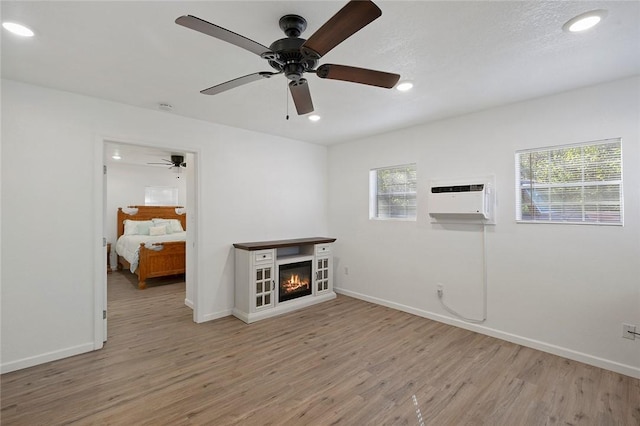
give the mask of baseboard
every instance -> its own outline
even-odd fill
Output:
[[[235,307],[232,311],[232,315],[237,318],[241,320],[246,323],[250,323],[250,321],[248,316],[249,315],[244,312],[241,311],[236,308]]]
[[[94,342],[84,344],[56,351],[50,352],[19,360],[1,364],[0,367],[0,374],[3,374],[49,362],[93,351],[94,349]]]
[[[193,310],[194,308],[194,302],[189,299],[185,298],[184,303],[186,306]]]
[[[451,325],[500,339],[583,363],[632,377],[640,379],[640,368],[597,357],[555,345],[509,333],[479,325],[469,323],[453,318],[401,304],[370,296],[340,288],[333,288],[336,293],[373,303],[408,313]]]
[[[235,308],[232,310],[234,316],[248,324],[257,321],[291,312],[336,298],[336,293],[332,291],[324,294],[313,296],[309,296],[292,300],[292,301],[283,302],[274,307],[256,312],[251,313],[243,312]]]
[[[198,321],[198,323],[200,323],[214,320],[232,315],[232,310],[224,310],[203,315],[202,317],[202,321]]]

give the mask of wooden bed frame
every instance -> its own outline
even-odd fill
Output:
[[[144,244],[140,244],[138,268],[135,273],[138,277],[138,289],[146,289],[146,278],[161,277],[186,273],[185,241],[176,242],[167,242],[152,244],[156,246],[163,246],[162,250],[151,250],[146,248]],[[177,214],[175,210],[182,207],[168,206],[128,206],[129,209],[137,209],[136,214],[128,214],[118,207],[117,222],[117,238],[124,234],[124,219],[141,221],[155,218],[176,219],[180,220],[182,226],[186,231],[186,214]],[[118,255],[117,270],[130,269],[130,262]]]

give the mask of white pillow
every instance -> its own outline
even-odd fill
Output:
[[[149,227],[149,235],[152,236],[157,236],[164,235],[167,233],[166,230],[167,229],[166,226],[153,226]]]
[[[167,229],[167,234],[175,233],[180,232],[184,232],[184,230],[179,219],[169,219],[155,218],[151,220],[153,220],[154,226],[166,225]]]
[[[135,234],[137,230],[136,225],[133,221],[129,220],[125,220],[123,221],[124,225],[124,231],[123,235],[135,235]]]
[[[171,224],[169,220],[161,219],[153,219],[153,226],[156,227],[164,226],[166,229],[166,234],[171,234],[172,232],[172,228]]]
[[[149,235],[149,227],[153,225],[153,221],[136,221],[126,219],[128,220],[124,220],[124,235]]]
[[[171,226],[172,228],[172,232],[175,233],[180,232],[184,232],[184,230],[180,221],[181,220],[175,219],[170,219]]]

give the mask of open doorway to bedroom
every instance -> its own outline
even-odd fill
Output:
[[[117,299],[130,298],[133,304],[138,298],[142,304],[153,293],[182,294],[177,300],[184,300],[183,308],[193,310],[193,317],[195,321],[196,297],[194,241],[196,221],[192,219],[196,213],[196,153],[179,149],[165,148],[104,140],[103,147],[103,162],[106,167],[103,186],[104,230],[107,246],[107,274],[104,294],[108,316],[110,303]],[[125,244],[125,240],[138,238],[146,241],[129,241],[129,248]],[[135,230],[130,226],[125,229],[124,223],[135,226]],[[107,331],[105,322],[104,337],[106,341]]]

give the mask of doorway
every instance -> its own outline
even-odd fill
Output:
[[[95,328],[96,332],[95,344],[96,348],[102,347],[102,341],[106,341],[108,316],[107,301],[107,244],[110,244],[111,251],[109,260],[113,269],[117,263],[117,256],[115,250],[117,236],[116,231],[116,216],[117,208],[145,204],[145,187],[167,187],[177,194],[177,204],[186,208],[187,217],[185,293],[184,304],[193,310],[193,321],[197,323],[197,249],[195,239],[198,213],[197,192],[197,151],[117,140],[101,138],[96,144],[96,161],[99,157],[99,167],[102,171],[99,184],[100,200],[96,222],[100,222],[100,242],[103,247],[100,263],[104,266],[96,269],[102,272],[96,280],[96,311],[105,313],[102,319],[97,319]],[[163,164],[163,159],[171,159],[171,155],[183,155],[184,165],[177,171],[172,164]],[[113,180],[114,173],[126,173],[120,179]],[[123,182],[129,182],[129,188],[124,186]],[[139,178],[147,173],[149,178]]]

